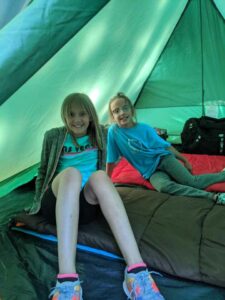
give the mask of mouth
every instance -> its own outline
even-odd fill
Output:
[[[83,125],[78,125],[72,124],[71,127],[77,129],[83,128]]]
[[[126,116],[122,117],[119,119],[119,120],[123,122],[126,122],[128,119],[128,117]]]

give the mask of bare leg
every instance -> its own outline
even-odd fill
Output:
[[[122,201],[117,191],[113,185],[111,181],[107,175],[104,171],[96,171],[90,178],[88,182],[85,187],[84,192],[86,200],[91,204],[99,203],[102,211],[112,231],[120,249],[125,260],[127,265],[131,265],[143,262],[132,230]]]
[[[59,174],[54,178],[52,185],[52,189],[57,199],[56,206],[56,221],[57,227],[58,249],[59,273],[65,274],[72,273],[76,273],[75,261],[76,255],[76,248],[78,227],[79,213],[79,199],[81,184],[81,175],[79,171],[73,168],[68,168]]]

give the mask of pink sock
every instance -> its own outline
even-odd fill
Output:
[[[61,274],[61,273],[57,275],[57,280],[62,283],[62,282],[67,281],[74,281],[78,279],[78,274],[76,273],[69,273]]]
[[[142,263],[134,264],[129,266],[127,269],[128,273],[129,272],[134,269],[139,268],[143,268],[141,267],[146,268],[147,268],[147,266],[144,262]]]

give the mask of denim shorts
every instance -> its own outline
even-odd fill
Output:
[[[49,187],[47,191],[44,193],[41,204],[41,212],[40,210],[41,215],[45,217],[48,222],[53,225],[56,225],[56,217],[55,213],[56,203],[56,199],[55,195],[54,195],[51,187]],[[97,216],[100,210],[98,205],[92,205],[87,202],[85,198],[83,188],[80,193],[80,197],[79,199],[80,203],[79,220],[79,224],[86,224],[92,222]]]

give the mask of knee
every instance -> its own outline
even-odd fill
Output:
[[[74,183],[74,181],[80,181],[81,183],[82,177],[80,171],[72,167],[69,167],[62,171],[62,175],[61,173],[63,179],[67,184]]]
[[[162,181],[162,182],[155,184],[153,184],[153,185],[158,192],[167,193],[169,192],[167,191],[170,191],[172,186],[173,186],[174,183],[170,181]]]
[[[105,171],[101,170],[97,170],[99,171],[94,172],[89,179],[89,183],[90,181],[91,185],[96,185],[97,183],[97,185],[101,184],[107,180],[109,180],[109,179]]]

